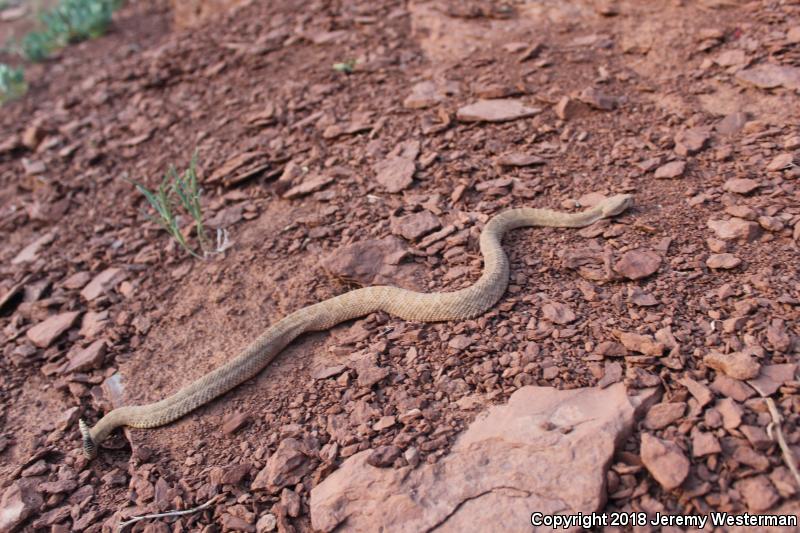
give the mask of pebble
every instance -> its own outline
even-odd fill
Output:
[[[74,325],[81,313],[77,311],[57,314],[50,317],[29,329],[26,333],[27,338],[34,344],[41,348],[47,348],[59,337]]]
[[[744,195],[751,193],[760,187],[760,183],[755,180],[748,178],[733,178],[726,181],[723,185],[723,189],[726,191]]]
[[[256,524],[256,533],[268,533],[275,530],[277,526],[277,520],[274,514],[270,513],[264,513],[258,520]]]
[[[661,262],[661,256],[652,250],[644,249],[635,249],[624,253],[622,257],[615,264],[614,269],[626,278],[632,280],[636,280],[648,277],[653,274],[659,269]]]
[[[722,450],[719,441],[712,433],[698,430],[694,430],[692,436],[692,457],[701,457],[714,454],[719,454]]]
[[[770,172],[774,172],[784,170],[789,168],[793,165],[794,159],[794,154],[790,153],[783,153],[774,157],[772,161],[767,165],[766,170]]]
[[[86,301],[93,301],[107,291],[112,289],[127,277],[127,273],[123,269],[114,267],[106,269],[94,277],[82,290],[81,294]]]
[[[649,429],[658,430],[666,427],[682,417],[686,409],[686,402],[664,402],[655,405],[650,408],[647,413],[644,420],[644,426]]]
[[[417,213],[414,213],[400,217],[392,217],[390,225],[392,233],[401,236],[410,241],[415,241],[437,229],[441,228],[441,222],[434,214],[427,210],[424,210]]]
[[[250,420],[250,415],[243,412],[235,412],[224,416],[222,426],[222,430],[223,434],[228,435],[232,434],[247,424]]]
[[[522,167],[543,165],[547,162],[540,157],[530,154],[519,152],[513,152],[502,155],[496,159],[497,164],[504,166]]]
[[[744,84],[752,85],[761,89],[771,89],[782,86],[788,89],[796,90],[800,88],[800,68],[786,65],[781,65],[770,63],[763,63],[750,68],[739,71],[735,76],[736,80]]]
[[[683,176],[686,168],[686,162],[678,160],[667,163],[657,168],[655,172],[655,178],[662,179],[669,179]]]
[[[757,476],[745,478],[734,483],[734,486],[741,495],[747,506],[749,511],[758,513],[766,511],[773,507],[780,499],[774,487],[767,477],[763,475],[757,475]]]
[[[322,174],[310,174],[304,178],[303,182],[291,188],[283,194],[283,198],[290,199],[298,198],[320,190],[334,181],[333,176]]]
[[[501,122],[530,117],[540,113],[542,109],[526,106],[520,100],[509,99],[496,99],[492,100],[480,100],[472,104],[459,108],[457,112],[457,118],[463,122]]]
[[[643,433],[641,439],[641,455],[642,463],[661,486],[668,490],[674,489],[680,486],[688,475],[690,463],[680,448],[674,443],[660,439],[647,433]]]
[[[712,351],[704,357],[704,363],[709,367],[718,370],[735,379],[742,380],[751,379],[757,377],[760,371],[760,365],[752,355],[744,352],[734,352],[727,354]]]
[[[397,193],[411,186],[416,168],[414,160],[410,158],[399,156],[391,156],[375,165],[376,180],[388,193]]]
[[[390,467],[394,462],[400,456],[402,452],[400,448],[394,445],[388,445],[379,447],[372,451],[372,452],[367,459],[367,463],[375,467],[381,468]]]
[[[725,429],[734,429],[738,428],[742,420],[743,410],[739,404],[730,398],[724,398],[716,401],[716,408],[722,417],[722,424]]]
[[[685,386],[689,392],[697,401],[700,407],[707,405],[713,398],[713,392],[706,386],[690,378],[686,377],[678,381]]]
[[[674,138],[675,145],[674,149],[675,153],[681,156],[685,156],[694,155],[701,151],[705,146],[710,136],[708,130],[703,128],[691,128],[677,133]]]
[[[732,218],[728,220],[709,220],[707,224],[710,229],[715,232],[717,238],[724,240],[740,240],[749,242],[754,240],[759,236],[761,231],[760,227],[757,223],[737,218]]]
[[[564,325],[575,321],[577,317],[573,311],[565,304],[557,302],[547,302],[542,307],[542,313],[544,318],[556,324]]]
[[[650,336],[616,330],[614,333],[623,345],[628,349],[646,355],[659,357],[663,355],[665,348],[664,344],[656,341]]]
[[[106,339],[101,339],[95,341],[88,346],[78,351],[68,355],[69,362],[62,373],[82,372],[102,367],[105,358],[106,350]]]
[[[712,269],[732,269],[738,266],[742,263],[741,259],[730,253],[723,253],[719,254],[712,254],[706,261],[707,266]]]

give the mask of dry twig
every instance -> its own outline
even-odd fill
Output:
[[[158,518],[176,516],[180,516],[197,512],[207,508],[217,501],[223,494],[216,495],[202,505],[186,510],[177,510],[161,513],[157,513],[138,516],[135,516],[128,520],[119,524],[118,532],[122,532],[125,527],[142,520],[154,518]]]

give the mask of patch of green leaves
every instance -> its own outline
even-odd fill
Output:
[[[146,199],[154,211],[156,215],[146,214],[147,218],[156,223],[169,233],[178,244],[194,257],[203,258],[212,251],[209,246],[205,228],[202,222],[203,218],[200,198],[202,191],[198,184],[196,172],[196,153],[192,158],[189,168],[185,170],[183,174],[179,174],[174,166],[170,166],[161,183],[157,189],[151,190],[142,184],[129,179],[136,188]],[[180,227],[180,216],[181,212],[189,215],[194,222],[194,227],[199,243],[199,251],[189,244]]]
[[[332,67],[334,71],[339,72],[348,73],[352,73],[358,61],[354,59],[351,59],[343,62],[334,63]]]
[[[24,78],[24,72],[22,68],[13,68],[8,65],[0,63],[0,105],[8,101],[16,98],[24,94],[28,88]]]
[[[121,4],[121,0],[61,0],[58,5],[40,15],[43,30],[29,33],[23,37],[21,44],[22,51],[26,58],[33,61],[41,61],[45,59],[54,51],[71,43],[98,37],[104,34],[111,22],[113,13]]]

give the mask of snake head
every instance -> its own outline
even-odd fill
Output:
[[[619,194],[608,198],[602,203],[602,213],[603,217],[612,217],[620,214],[633,205],[633,196],[629,194]]]
[[[79,427],[82,437],[83,452],[85,457],[90,460],[95,458],[97,455],[97,446],[90,434],[90,429],[86,422],[82,419],[79,419]]]

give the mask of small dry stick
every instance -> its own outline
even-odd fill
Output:
[[[220,494],[215,496],[200,506],[185,510],[178,510],[161,513],[157,513],[138,516],[135,516],[128,520],[119,524],[118,532],[122,532],[125,527],[132,524],[145,519],[168,517],[174,516],[178,516],[195,513],[209,507],[223,495]]]
[[[766,397],[767,406],[774,421],[767,426],[767,432],[770,438],[777,441],[783,455],[784,460],[792,473],[797,483],[800,488],[800,473],[798,470],[797,464],[792,452],[789,448],[785,440],[781,427],[782,417],[775,403],[772,398]]]
[[[781,450],[784,461],[787,464],[797,483],[800,488],[800,473],[798,469],[797,463],[792,452],[789,448],[786,442],[783,434],[781,425],[783,418],[776,405],[773,399],[765,395],[759,387],[752,383],[750,383],[765,400],[769,411],[773,421],[767,426],[767,434],[772,440],[777,442]]]

